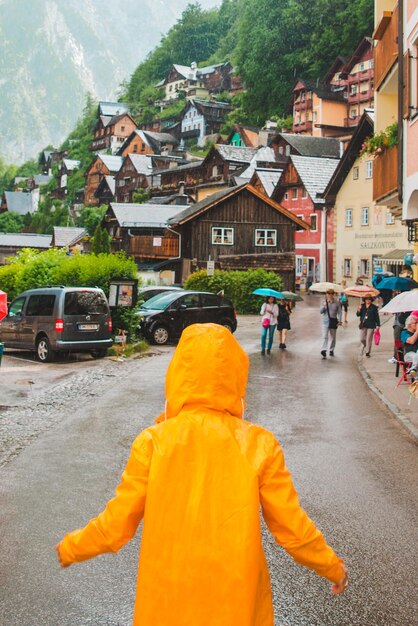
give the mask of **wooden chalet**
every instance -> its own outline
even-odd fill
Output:
[[[149,187],[152,173],[152,159],[151,155],[139,154],[128,154],[125,158],[122,166],[115,178],[115,183],[116,187],[115,198],[116,202],[126,202],[131,203],[133,194],[140,188],[145,189]]]
[[[183,275],[175,278],[184,280],[192,269],[205,268],[208,260],[214,260],[218,268],[232,270],[244,270],[254,268],[263,268],[280,274],[287,289],[294,289],[295,261],[295,250],[294,237],[296,229],[308,230],[308,225],[292,213],[251,186],[247,184],[218,192],[191,206],[186,208],[168,220],[169,226],[181,234],[181,256],[183,263],[182,269]]]
[[[159,133],[137,129],[132,132],[119,149],[118,154],[122,156],[133,153],[142,154],[169,154],[177,147],[179,142],[174,136],[169,133]]]
[[[115,200],[115,193],[116,189],[115,182],[115,176],[108,176],[103,177],[100,182],[94,194],[98,205],[107,205]]]
[[[58,184],[52,195],[60,199],[64,199],[67,194],[68,190],[68,179],[74,172],[80,168],[81,163],[79,160],[64,158],[61,162],[59,167],[58,174]]]
[[[101,115],[98,120],[95,126],[93,140],[90,146],[90,150],[97,153],[110,151],[112,154],[116,154],[127,139],[138,126],[132,116],[127,112],[123,112],[112,117]]]
[[[86,184],[84,192],[84,203],[86,206],[99,204],[95,193],[100,183],[105,176],[115,176],[121,168],[123,161],[122,157],[118,156],[98,154],[86,173]]]
[[[225,62],[200,68],[199,69],[194,61],[190,66],[185,66],[177,64],[173,64],[169,69],[165,78],[158,83],[155,87],[164,89],[164,100],[168,101],[178,98],[180,93],[184,93],[186,98],[204,98],[212,94],[220,93],[224,91],[230,91],[233,87],[237,92],[237,79],[232,80],[233,72],[233,68],[229,62]]]

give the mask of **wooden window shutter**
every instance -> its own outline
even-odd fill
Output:
[[[408,49],[403,57],[403,119],[409,119],[410,115],[411,91],[410,68],[410,55]]]

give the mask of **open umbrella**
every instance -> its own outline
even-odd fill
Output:
[[[312,291],[320,292],[324,293],[329,290],[333,290],[336,292],[341,292],[343,289],[341,285],[334,283],[330,282],[327,282],[323,281],[325,282],[320,282],[314,283],[310,285],[309,290]]]
[[[373,287],[368,285],[354,285],[350,287],[347,287],[344,291],[345,294],[349,296],[360,297],[364,298],[366,295],[370,295],[374,297],[379,295],[379,291]]]
[[[267,297],[274,297],[280,299],[284,299],[284,297],[282,293],[273,289],[267,288],[258,288],[252,292],[254,296],[255,295]]]
[[[6,317],[8,312],[7,303],[7,297],[6,293],[0,290],[0,321],[5,317]]]
[[[377,288],[378,290],[384,289],[393,291],[394,290],[403,292],[418,288],[418,283],[410,278],[404,277],[398,277],[394,276],[392,277],[384,278],[378,283]]]
[[[414,289],[414,290],[403,292],[395,296],[390,302],[380,309],[380,312],[385,313],[398,313],[412,311],[418,309],[418,289]]]
[[[303,297],[298,294],[288,291],[284,291],[282,292],[284,299],[293,302],[303,301],[304,300]]]

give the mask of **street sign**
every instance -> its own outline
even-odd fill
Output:
[[[208,276],[212,276],[214,275],[215,267],[215,262],[211,260],[212,261],[207,261],[207,274]]]

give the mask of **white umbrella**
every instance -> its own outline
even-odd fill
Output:
[[[324,282],[319,282],[311,284],[309,288],[310,291],[323,292],[325,292],[329,290],[332,290],[336,292],[341,292],[344,288],[340,285],[335,283],[329,282]]]
[[[414,290],[403,292],[395,296],[390,302],[380,309],[380,313],[397,313],[418,310],[418,289],[414,289]]]

